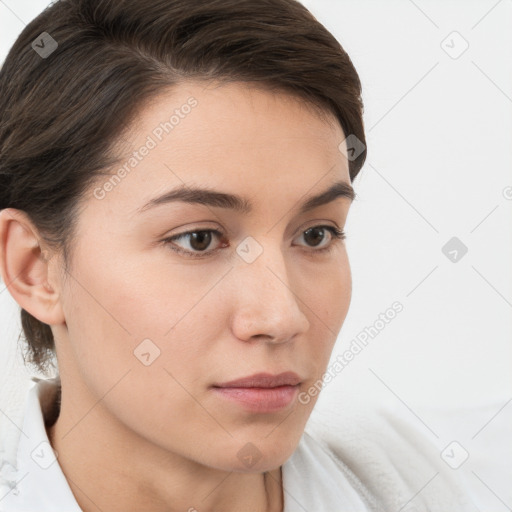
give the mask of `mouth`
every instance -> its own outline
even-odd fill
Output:
[[[218,396],[224,399],[237,404],[247,410],[252,412],[265,413],[276,412],[289,406],[296,399],[301,381],[300,377],[294,372],[286,372],[276,375],[265,373],[261,373],[219,384],[215,384],[211,388]]]

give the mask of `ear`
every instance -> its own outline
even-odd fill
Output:
[[[49,265],[41,245],[43,240],[25,212],[11,208],[7,208],[0,211],[0,272],[3,281],[12,296],[20,306],[38,320],[49,325],[64,324],[65,320],[59,298],[57,287],[48,281],[48,271]]]

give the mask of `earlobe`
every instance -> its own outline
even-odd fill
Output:
[[[28,217],[23,211],[10,208],[0,211],[0,271],[2,279],[11,295],[20,307],[45,324],[54,325],[64,323],[64,318],[59,299],[59,292],[48,282],[48,261],[41,248],[42,240],[37,230]]]

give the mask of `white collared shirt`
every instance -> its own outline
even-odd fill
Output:
[[[9,481],[0,486],[0,512],[82,512],[74,496],[61,468],[47,436],[41,401],[50,388],[41,385],[46,381],[34,381],[28,390],[24,411],[23,426],[17,449],[17,470],[11,473]],[[345,465],[330,454],[328,450],[305,431],[293,455],[283,464],[282,469],[284,504],[283,512],[365,512],[383,510],[371,501],[371,496],[358,479]]]

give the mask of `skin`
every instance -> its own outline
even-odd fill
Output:
[[[297,207],[309,196],[323,191],[336,180],[350,183],[347,158],[337,148],[346,136],[334,118],[323,119],[296,97],[235,83],[219,85],[191,82],[167,91],[142,109],[136,128],[126,135],[125,158],[142,146],[153,129],[193,96],[199,104],[101,201],[90,192],[83,200],[69,273],[64,272],[60,253],[43,259],[44,243],[36,228],[20,210],[5,209],[0,214],[1,272],[11,294],[20,306],[53,329],[62,384],[62,413],[47,433],[79,506],[86,512],[115,511],[282,511],[281,467],[295,451],[318,396],[303,406],[297,399],[289,406],[274,413],[252,413],[212,392],[210,385],[262,372],[296,371],[302,379],[300,391],[307,391],[325,372],[337,336],[348,311],[351,298],[351,275],[345,243],[326,232],[320,246],[333,245],[330,252],[321,254],[304,231],[323,224],[344,229],[351,201],[342,197],[299,216]],[[139,215],[136,210],[154,197],[181,184],[202,185],[243,196],[254,204],[252,213],[246,215],[223,208],[178,202],[161,205]],[[164,238],[195,229],[218,229],[224,236],[213,235],[207,251],[220,247],[218,252],[196,259],[175,252],[161,242]],[[250,235],[264,248],[262,254],[250,264],[237,255],[236,247]],[[133,353],[145,338],[159,348],[160,356],[146,367]],[[249,469],[236,455],[248,442],[256,446],[262,457]],[[190,237],[173,242],[186,250],[199,252]]]

